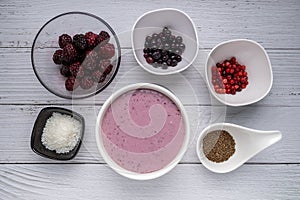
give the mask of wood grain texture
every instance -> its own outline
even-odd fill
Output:
[[[196,141],[201,131],[209,124],[215,122],[229,122],[245,126],[251,128],[265,130],[280,130],[283,134],[282,140],[262,152],[249,161],[249,163],[300,163],[300,141],[299,130],[297,127],[298,120],[300,119],[300,107],[280,107],[275,109],[271,107],[252,106],[239,108],[220,108],[218,110],[209,106],[203,106],[199,107],[191,106],[185,106],[190,120],[191,134],[190,144],[187,152],[181,163],[200,163],[196,154]],[[45,106],[6,106],[0,106],[0,127],[2,127],[0,138],[0,163],[57,163],[57,161],[42,158],[31,151],[30,146],[30,140],[33,124],[39,111]],[[67,162],[74,163],[104,163],[104,162],[97,149],[95,138],[95,127],[96,119],[100,106],[81,106],[62,106],[78,112],[84,116],[86,121],[86,126],[83,144],[79,153],[74,160]]]
[[[295,48],[299,49],[300,21],[296,19],[300,19],[300,4],[298,0],[282,1],[262,1],[258,0],[228,1],[212,1],[206,0],[202,1],[194,0],[184,1],[178,0],[154,1],[150,0],[142,1],[137,1],[131,0],[127,1],[117,0],[112,1],[110,0],[100,1],[92,0],[87,3],[80,0],[76,0],[71,3],[67,1],[54,0],[45,4],[44,1],[36,0],[29,1],[25,0],[17,0],[13,1],[5,0],[0,2],[0,34],[1,40],[0,47],[31,47],[34,38],[40,27],[53,17],[59,14],[70,11],[83,11],[92,13],[99,16],[107,21],[115,30],[119,34],[129,33],[136,19],[145,12],[155,9],[166,7],[172,7],[180,9],[186,12],[192,18],[196,25],[199,35],[199,40],[202,46],[206,48],[211,48],[218,43],[229,39],[242,38],[252,39],[257,41],[267,48]],[[121,43],[123,47],[131,47],[129,34],[125,34],[125,37],[122,36]]]
[[[73,103],[80,104],[101,104],[117,89],[130,83],[143,82],[147,82],[163,84],[177,94],[184,104],[193,104],[208,105],[212,103],[204,79],[204,65],[208,51],[206,50],[201,50],[194,64],[184,72],[173,76],[154,76],[143,70],[136,62],[130,50],[123,49],[122,54],[122,59],[120,69],[112,84],[99,94],[91,98],[73,101],[60,98],[47,91],[39,82],[35,76],[31,66],[30,53],[29,49],[0,49],[0,61],[2,64],[0,74],[0,104],[69,104]],[[300,69],[297,64],[300,63],[300,51],[290,50],[270,50],[268,51],[272,64],[274,77],[274,81],[272,89],[268,96],[257,104],[259,105],[276,106],[300,106],[300,83],[299,79],[300,75]]]
[[[36,164],[38,165],[0,165],[0,176],[2,181],[0,183],[0,196],[3,200],[26,199],[37,200],[41,198],[47,200],[58,199],[70,200],[73,199],[89,199],[118,200],[137,199],[141,200],[148,199],[154,200],[195,199],[293,199],[299,199],[300,194],[299,190],[300,180],[299,165],[245,165],[232,173],[226,174],[215,174],[207,170],[201,165],[180,165],[176,167],[169,173],[157,179],[143,182],[130,180],[126,178],[119,176],[106,166],[97,164],[79,165],[54,164],[48,165]]]

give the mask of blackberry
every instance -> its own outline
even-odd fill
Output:
[[[77,34],[73,36],[73,43],[77,50],[80,51],[85,51],[87,49],[88,45],[88,43],[85,37],[85,35],[81,34]]]
[[[86,40],[88,45],[88,49],[92,50],[92,49],[98,45],[98,38],[97,40],[98,35],[92,32],[87,32],[85,35]]]
[[[107,66],[103,72],[104,75],[108,75],[112,70],[113,69],[113,65],[111,64]]]
[[[109,59],[105,59],[100,61],[98,69],[99,69],[103,74],[106,69],[111,63]]]
[[[77,75],[81,67],[80,62],[76,62],[74,63],[69,66],[69,68],[70,72],[73,77],[77,77]]]
[[[84,70],[88,70],[91,71],[95,69],[100,59],[99,56],[96,51],[91,51],[91,53],[90,51],[88,55],[87,53],[85,60],[82,63],[82,68],[83,66]]]
[[[63,35],[59,36],[59,41],[58,41],[60,48],[63,48],[68,44],[72,43],[72,37],[67,34],[61,34]]]
[[[92,87],[93,87],[94,83],[94,82],[91,77],[87,76],[83,77],[80,83],[80,87],[83,89],[88,89]]]
[[[101,31],[98,36],[97,38],[98,42],[100,45],[104,45],[108,43],[110,39],[110,37],[109,33],[105,31]]]
[[[77,81],[75,77],[70,77],[66,79],[65,83],[65,87],[68,91],[72,91],[76,89],[79,85],[78,79]]]
[[[61,50],[56,50],[54,53],[52,58],[54,63],[57,64],[61,64],[62,60],[63,51]]]
[[[67,77],[71,76],[71,74],[68,66],[62,65],[62,68],[61,66],[60,71],[61,75],[65,76],[63,77]]]
[[[102,76],[103,75],[101,71],[99,70],[94,70],[96,71],[92,72],[91,76],[92,80],[96,83],[98,83]]]
[[[77,61],[78,57],[78,53],[75,47],[71,44],[67,44],[63,49],[62,63],[67,65],[72,63],[76,61]]]
[[[100,55],[103,59],[107,59],[112,58],[115,54],[115,48],[113,44],[109,43],[105,44],[105,45],[100,47]]]

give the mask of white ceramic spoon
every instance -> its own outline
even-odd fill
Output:
[[[214,172],[219,173],[226,173],[236,169],[246,162],[248,160],[261,151],[266,148],[277,142],[281,139],[282,135],[280,131],[263,131],[251,129],[237,125],[228,123],[217,123],[209,126],[203,130],[198,139],[196,148],[197,154],[202,164],[208,169]],[[224,130],[230,133],[234,139],[236,144],[235,147],[236,151],[228,160],[220,163],[216,163],[211,161],[207,159],[203,152],[202,143],[203,143],[203,139],[206,135],[208,133],[215,130]]]

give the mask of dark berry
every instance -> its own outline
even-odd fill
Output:
[[[172,65],[172,60],[170,59],[169,58],[166,62],[167,65],[170,66]]]
[[[182,51],[186,50],[185,49],[185,45],[182,43],[181,43],[178,48]]]
[[[95,69],[97,65],[98,61],[99,63],[100,58],[96,51],[92,51],[90,52],[86,55],[86,56],[85,60],[82,62],[82,66],[84,70],[88,70],[91,71]]]
[[[157,51],[153,53],[152,56],[153,59],[157,60],[161,57],[161,53],[158,51]]]
[[[150,46],[150,42],[146,41],[144,44],[145,49],[146,48],[150,48],[151,44]]]
[[[102,76],[103,75],[101,71],[100,70],[96,70],[92,72],[91,77],[94,82],[98,83]]]
[[[104,74],[106,69],[110,66],[108,65],[111,65],[111,63],[109,59],[103,59],[105,60],[101,60],[99,64],[97,69],[98,69]]]
[[[108,75],[112,70],[113,69],[113,65],[111,64],[107,66],[103,72],[104,75]]]
[[[181,62],[182,58],[180,55],[176,55],[176,58],[177,62]]]
[[[77,34],[73,36],[73,43],[76,49],[80,51],[85,51],[87,49],[88,45],[88,43],[85,37],[85,35],[81,34]]]
[[[173,61],[172,59],[171,66],[175,67],[178,63],[177,60],[174,59]]]
[[[176,39],[176,43],[178,43],[178,44],[182,43],[183,40],[181,36],[177,36]]]
[[[163,56],[166,55],[168,55],[168,51],[166,50],[162,50],[161,53]]]
[[[77,61],[78,57],[78,54],[76,48],[71,44],[67,44],[63,49],[62,55],[63,53],[62,59],[62,63],[65,64],[70,64],[76,61]]]
[[[169,50],[170,48],[170,44],[166,43],[165,45],[164,43],[163,49],[165,50]]]
[[[150,48],[144,48],[143,51],[145,53],[149,53],[150,52]]]
[[[87,32],[85,35],[86,41],[87,39],[88,49],[89,49],[91,50],[98,45],[98,35],[92,32]]]
[[[164,55],[162,58],[162,59],[165,63],[169,58],[169,56],[168,55]]]
[[[164,27],[162,32],[165,34],[166,33],[169,31],[168,27]]]
[[[80,62],[76,62],[74,63],[69,66],[69,68],[70,72],[73,77],[77,77],[77,75],[81,67]]]
[[[93,87],[94,83],[94,82],[91,77],[87,76],[89,77],[83,77],[80,83],[80,87],[83,89],[88,89],[92,87]]]
[[[54,63],[57,64],[61,64],[62,63],[62,59],[63,51],[61,50],[56,50],[55,53],[54,53],[52,58]]]
[[[110,37],[109,33],[105,31],[101,31],[98,36],[98,38],[97,36],[98,42],[100,45],[104,45],[108,43],[110,39]]]
[[[151,42],[152,38],[151,36],[147,36],[146,38],[146,42]]]
[[[71,44],[72,42],[72,37],[67,34],[61,34],[63,35],[59,36],[59,41],[58,41],[60,48],[64,48],[67,44]]]
[[[68,66],[62,65],[62,68],[61,66],[60,71],[61,75],[65,76],[63,77],[67,77],[71,76],[71,74]]]
[[[102,75],[98,81],[98,83],[104,82],[105,78],[106,80],[106,76],[107,75],[103,74]]]
[[[66,79],[65,83],[65,87],[68,91],[72,91],[76,89],[79,85],[78,79],[77,81],[75,77],[70,77]]]
[[[152,64],[154,61],[152,57],[147,57],[146,59],[147,63]]]
[[[155,39],[158,38],[158,34],[154,33],[153,35],[152,33],[152,39]],[[154,41],[155,41],[156,40],[154,40]]]
[[[105,45],[100,47],[100,56],[105,59],[112,58],[115,54],[115,48],[113,44],[109,43],[105,44]]]

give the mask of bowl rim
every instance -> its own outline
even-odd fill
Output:
[[[59,97],[67,99],[82,99],[90,97],[95,95],[101,92],[102,91],[112,82],[116,75],[119,69],[121,61],[121,48],[119,40],[116,33],[115,32],[112,28],[106,21],[99,17],[93,14],[85,12],[77,11],[72,11],[70,12],[66,12],[58,15],[54,17],[49,20],[40,28],[35,37],[31,48],[31,62],[33,70],[37,78],[42,85],[51,93]],[[110,31],[114,37],[117,46],[118,54],[117,62],[115,71],[110,78],[99,90],[95,90],[93,93],[77,97],[74,97],[72,92],[70,96],[66,95],[60,94],[50,89],[42,80],[35,68],[34,59],[34,51],[36,42],[41,32],[49,23],[62,16],[69,15],[71,14],[75,14],[84,15],[95,18],[105,25]]]
[[[273,84],[273,75],[271,63],[268,55],[264,47],[257,42],[253,40],[247,39],[234,39],[230,40],[224,41],[213,47],[213,48],[209,53],[206,59],[205,66],[205,72],[206,82],[208,86],[210,93],[220,102],[226,105],[235,107],[239,106],[243,106],[252,104],[257,102],[261,100],[265,97],[267,96],[271,89]],[[266,58],[268,63],[268,67],[270,71],[270,81],[269,86],[265,93],[260,97],[254,100],[242,103],[231,103],[224,100],[223,100],[217,96],[210,83],[210,81],[208,75],[208,62],[211,55],[217,48],[221,46],[229,43],[233,43],[234,42],[248,42],[254,44],[260,48],[264,54]]]
[[[41,109],[37,116],[32,129],[30,142],[30,146],[32,150],[32,151],[41,156],[47,158],[54,160],[65,161],[73,159],[78,153],[82,143],[85,131],[85,121],[84,117],[80,114],[72,110],[65,108],[55,106],[51,106],[49,107],[45,107]],[[80,122],[81,126],[80,137],[77,144],[75,145],[74,149],[71,150],[67,153],[61,154],[57,154],[54,150],[50,150],[45,147],[44,148],[45,152],[43,153],[41,149],[37,147],[36,138],[37,138],[41,137],[43,133],[41,132],[37,132],[38,127],[40,122],[41,123],[45,126],[47,120],[51,117],[54,112],[60,113],[61,114],[70,116]],[[55,154],[55,156],[50,156],[47,152],[51,152]],[[45,121],[40,118],[44,116],[49,116],[45,120]],[[38,140],[38,143],[43,145],[41,140]]]
[[[181,72],[185,70],[191,65],[192,65],[197,57],[199,50],[199,42],[197,29],[195,24],[190,16],[183,11],[175,8],[159,8],[161,9],[157,9],[146,12],[140,16],[138,18],[135,22],[132,28],[131,33],[131,43],[134,56],[139,65],[145,70],[150,73],[157,75],[168,75],[175,74]],[[145,16],[149,14],[157,12],[161,12],[162,11],[175,11],[180,13],[187,17],[190,22],[191,22],[193,29],[195,33],[196,41],[196,51],[194,56],[192,60],[184,67],[180,69],[174,71],[170,71],[158,72],[153,71],[144,66],[139,60],[137,56],[135,51],[134,38],[134,31],[138,22]]]
[[[109,165],[111,169],[112,169],[119,174],[130,179],[139,180],[148,180],[157,178],[167,173],[173,169],[180,161],[186,152],[187,151],[190,138],[190,129],[188,116],[186,111],[183,105],[179,99],[168,89],[159,85],[151,83],[136,83],[123,87],[112,94],[105,102],[101,108],[98,114],[96,122],[95,130],[95,134],[96,138],[97,148],[105,162]],[[151,89],[161,93],[171,99],[176,105],[180,110],[184,123],[185,133],[184,140],[181,147],[179,151],[173,160],[167,165],[161,169],[153,172],[145,173],[144,174],[130,171],[123,168],[113,161],[107,153],[103,145],[102,140],[100,135],[101,133],[100,129],[102,120],[107,110],[111,103],[121,96],[121,95],[133,90],[139,89],[140,88],[147,89]],[[120,170],[117,169],[122,169],[122,173]]]

